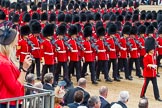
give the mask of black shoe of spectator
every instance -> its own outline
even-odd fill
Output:
[[[99,83],[96,81],[92,81],[92,85],[93,84],[95,85]]]
[[[140,78],[143,78],[143,76],[141,75],[137,76]]]
[[[96,80],[100,82],[101,80],[102,79],[98,79]]]
[[[155,75],[158,77],[160,77],[160,74]]]
[[[106,80],[106,82],[113,82],[111,78],[109,76]]]
[[[133,80],[130,76],[125,78],[127,79],[125,80]]]
[[[162,99],[159,98],[155,100],[158,100],[156,101],[162,102]]]
[[[120,82],[121,80],[117,77],[113,79],[115,80],[114,81]]]

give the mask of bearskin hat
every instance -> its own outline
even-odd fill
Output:
[[[84,37],[87,37],[92,36],[92,27],[90,26],[86,26],[84,29]]]
[[[63,11],[67,10],[66,7],[66,5],[62,5],[61,7],[61,11]]]
[[[83,13],[81,14],[80,15],[80,21],[82,22],[86,21],[86,15],[87,14]]]
[[[155,20],[157,19],[157,15],[156,11],[152,11],[152,19]]]
[[[56,32],[57,35],[64,35],[66,32],[67,31],[66,26],[61,24],[57,29]]]
[[[77,28],[79,34],[80,31],[81,33],[81,26],[78,22],[77,24],[75,24]]]
[[[150,24],[150,22],[145,22],[144,24],[147,28]]]
[[[37,11],[37,6],[35,5],[34,4],[31,8],[32,11]]]
[[[145,34],[146,32],[146,26],[142,25],[139,26],[137,32],[138,30],[138,34]]]
[[[21,8],[21,7],[20,3],[17,3],[15,7],[15,10],[20,10]]]
[[[36,11],[34,14],[33,12],[32,19],[35,19],[40,20],[40,13],[39,15]]]
[[[130,34],[135,35],[137,34],[137,27],[136,26],[132,26],[130,32]]]
[[[141,14],[140,16],[140,20],[145,20],[146,16],[146,14]]]
[[[111,2],[107,2],[107,9],[111,8],[112,6],[111,7]]]
[[[16,3],[17,2],[13,2],[12,4],[11,2],[10,9],[15,9]]]
[[[94,5],[94,9],[100,8],[99,7],[99,3],[97,2],[96,1]]]
[[[162,27],[161,25],[158,29],[158,34],[162,34]]]
[[[134,14],[132,18],[132,22],[138,21],[139,20],[138,15],[139,14]]]
[[[155,49],[155,39],[152,37],[148,37],[147,39],[146,37],[145,44],[145,49],[147,53],[150,51]]]
[[[152,21],[152,14],[150,13],[149,12],[146,16],[146,20],[150,20],[151,19]]]
[[[154,26],[153,25],[149,25],[146,30],[146,34],[153,34],[154,32]]]
[[[116,15],[114,14],[113,13],[110,17],[110,21],[116,21]]]
[[[74,9],[73,8],[73,4],[71,2],[68,6],[68,10]]]
[[[29,22],[31,19],[31,17],[29,13],[28,12],[24,14],[23,19],[24,22]]]
[[[27,12],[27,6],[28,5],[24,4],[21,6],[22,12]]]
[[[65,18],[65,14],[64,13],[60,13],[58,16],[58,22],[64,22]]]
[[[92,13],[91,13],[87,15],[87,21],[94,20],[93,17]]]
[[[49,4],[49,10],[53,10],[54,9],[54,5],[53,4]]]
[[[78,14],[74,14],[76,15],[73,15],[73,23],[75,23],[80,21],[80,18]]]
[[[139,10],[137,9],[138,10],[134,10],[133,14],[138,14],[139,16]]]
[[[124,20],[123,15],[118,15],[117,17],[117,21],[123,22],[122,21]]]
[[[118,6],[119,8],[122,7],[122,1],[118,1]]]
[[[95,27],[97,31],[97,28],[102,26],[103,28],[103,22],[102,21],[98,21],[96,24],[96,27]]]
[[[42,5],[42,10],[47,10],[47,3],[43,2]]]
[[[129,1],[129,7],[133,6],[133,1]]]
[[[6,16],[4,12],[1,10],[0,11],[0,20],[5,20]]]
[[[75,3],[74,8],[74,10],[79,9],[79,4]]]
[[[113,1],[111,4],[112,8],[115,8],[117,3],[115,2],[117,1]]]
[[[37,5],[37,7],[41,8],[42,4],[42,2],[38,2]]]
[[[117,30],[117,28],[115,24],[111,24],[108,29],[108,33],[109,35],[116,34]]]
[[[105,36],[105,28],[101,26],[97,28],[97,32],[96,32],[98,37],[101,36]]]
[[[84,10],[82,9],[86,8],[86,3],[84,2],[83,1],[80,5],[81,10]]]
[[[138,6],[139,8],[139,2],[135,2],[134,5],[135,10]]]
[[[101,16],[100,13],[95,13],[94,16],[94,20],[96,21],[101,20]]]
[[[59,10],[60,8],[60,4],[58,2],[56,5],[56,10]]]
[[[65,19],[66,24],[67,23],[71,23],[72,21],[72,15],[70,14],[66,14]]]
[[[71,25],[68,31],[68,33],[70,36],[75,35],[78,33],[78,29],[76,25]]]
[[[131,29],[129,25],[124,25],[124,26],[122,30],[122,34],[130,34],[130,31]]]
[[[107,13],[103,15],[103,21],[105,21],[109,20],[109,16],[110,18],[109,13],[108,15]]]
[[[117,31],[121,31],[122,27],[122,26],[121,22],[118,21],[114,24],[116,24],[117,30]]]
[[[127,7],[127,2],[123,2],[122,7],[125,8]]]
[[[132,24],[129,22],[125,22],[124,26],[127,25],[130,27],[132,27]]]
[[[158,26],[157,22],[152,22],[152,25],[155,26],[153,27],[157,29],[158,27]]]
[[[21,27],[20,30],[20,35],[23,36],[31,34],[30,33],[30,27],[27,25],[25,25]]]
[[[92,2],[89,2],[88,5],[88,9],[94,8],[93,7],[93,6]]]
[[[12,20],[12,22],[19,22],[19,15],[18,14],[14,14]]]
[[[41,24],[37,21],[35,20],[31,23],[30,28],[32,34],[36,34],[41,32]]]
[[[47,12],[45,12],[41,14],[41,21],[43,21],[48,20],[48,16]]]
[[[55,13],[51,13],[49,17],[49,22],[56,21],[56,14]]]
[[[42,33],[42,34],[44,37],[53,36],[54,32],[54,28],[53,24],[48,24],[43,28]]]
[[[158,24],[162,21],[162,14],[158,14],[157,16],[157,20]]]
[[[5,3],[5,7],[8,8],[10,7],[10,1],[6,1]]]

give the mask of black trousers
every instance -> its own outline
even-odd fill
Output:
[[[140,76],[141,74],[140,66],[139,59],[137,58],[130,58],[129,61],[129,70],[130,76],[131,76],[133,68],[133,62],[135,62],[136,72],[136,76]]]
[[[92,83],[94,81],[96,81],[96,75],[95,66],[95,62],[85,62],[84,61],[83,66],[81,74],[81,77],[85,77],[85,73],[87,72],[87,67],[89,64],[89,69],[91,73],[91,79]]]
[[[161,96],[159,96],[159,91],[157,83],[157,78],[155,77],[152,77],[148,78],[144,78],[144,83],[142,88],[141,95],[139,96],[144,97],[147,89],[147,87],[150,81],[152,81],[154,94],[155,99],[157,99]]]
[[[69,73],[68,71],[69,75],[69,79],[71,75],[69,74],[72,72],[75,70],[76,70],[76,77],[77,81],[80,79],[81,75],[80,65],[80,61],[70,61],[69,66]]]
[[[106,60],[98,60],[97,67],[96,76],[98,80],[100,76],[100,72],[103,71],[104,77],[106,81],[108,77],[108,61]]]
[[[53,77],[55,75],[54,72],[55,68],[54,65],[52,65],[44,64],[42,68],[42,80],[41,80],[43,84],[44,82],[44,76],[47,72],[48,74],[48,69],[50,73],[53,73]]]
[[[113,70],[113,78],[116,78],[117,76],[117,68],[118,70],[117,66],[118,68],[117,63],[117,59],[109,59],[108,62],[108,73],[110,71],[111,65],[112,63],[113,68],[112,66]]]
[[[119,69],[122,69],[124,66],[125,78],[126,78],[130,76],[129,70],[128,67],[128,62],[127,58],[118,58],[118,76],[120,76],[119,73]]]
[[[68,84],[69,82],[69,78],[68,69],[67,62],[58,62],[55,75],[54,77],[56,78],[54,78],[56,83],[57,82],[59,81],[59,75],[61,71],[61,67],[63,67],[63,78]]]
[[[33,58],[36,59],[32,62],[31,69],[28,69],[32,71],[30,72],[34,74],[35,66],[36,64],[36,72],[37,78],[40,78],[40,58]]]
[[[143,60],[144,56],[140,56],[139,60],[140,64],[140,66],[143,70],[144,69]]]

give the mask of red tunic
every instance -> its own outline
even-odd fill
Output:
[[[79,61],[79,52],[77,44],[75,40],[73,39],[71,39],[67,42],[71,45],[72,49],[72,50],[68,52],[68,56],[70,57],[70,61]]]
[[[29,38],[31,42],[32,40],[32,42],[34,45],[34,49],[32,49],[31,54],[32,54],[34,58],[40,58],[40,45],[38,41],[37,37],[36,37],[33,35],[32,34]]]
[[[85,49],[82,54],[82,58],[83,56],[85,60],[85,62],[93,62],[95,58],[95,54],[93,49],[91,47],[91,43],[89,41],[85,41],[84,40],[83,45]]]
[[[7,59],[9,58],[1,54],[0,55],[0,68],[1,66],[0,73],[0,101],[1,99],[10,98],[19,97],[24,95],[24,87],[18,80],[19,74],[20,76],[20,71],[18,69],[11,61],[12,60]],[[16,102],[11,102],[10,105],[16,105]]]
[[[103,42],[102,40],[98,39],[96,43],[97,46],[98,44],[98,48],[99,52],[97,53],[98,59],[99,60],[108,60],[107,52]]]
[[[126,39],[122,37],[121,37],[119,41],[121,43],[121,47],[125,49],[120,49],[119,52],[119,58],[127,58],[128,55],[127,52]]]
[[[129,38],[129,42],[130,42],[132,46],[132,50],[129,51],[130,54],[130,58],[138,58],[138,49],[136,44],[133,38]]]
[[[108,45],[109,43],[111,50],[107,53],[109,53],[109,58],[112,59],[116,59],[117,58],[116,54],[116,50],[115,45],[113,38],[112,39],[111,37],[107,39]]]
[[[158,45],[159,45],[157,49],[158,53],[158,55],[162,55],[162,37],[158,37],[157,40]]]
[[[54,60],[55,56],[54,53],[54,48],[50,41],[46,39],[45,39],[43,43],[41,45],[41,57],[44,57],[45,63],[45,64],[49,65],[53,65],[54,64]]]
[[[58,62],[67,62],[67,49],[64,44],[64,41],[62,40],[56,40],[56,44],[57,44],[59,48],[60,46],[60,50],[58,51],[57,52],[57,56]]]
[[[29,47],[26,41],[27,40],[22,39],[20,41],[19,39],[18,46],[19,47],[21,48],[19,49],[18,50],[18,55],[20,58],[20,62],[23,62],[25,58],[25,56],[29,54]]]
[[[144,65],[143,76],[146,77],[156,77],[156,70],[152,68],[148,67],[148,64],[155,64],[156,66],[156,60],[155,60],[153,55],[146,54],[144,57],[143,61]]]
[[[144,38],[141,37],[139,38],[138,39],[142,46],[142,47],[143,48],[138,50],[140,54],[140,56],[144,56],[146,54],[145,47],[145,42]]]

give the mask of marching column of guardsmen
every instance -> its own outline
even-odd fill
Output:
[[[162,11],[144,11],[146,10],[139,11],[138,7],[140,3],[131,1],[129,2],[116,1],[111,2],[103,0],[93,2],[77,1],[72,0],[68,3],[61,2],[51,3],[48,6],[46,2],[39,2],[37,5],[33,2],[30,3],[30,9],[28,9],[26,4],[22,2],[15,2],[11,3],[8,1],[3,0],[0,4],[0,28],[7,24],[19,32],[19,42],[17,48],[17,56],[20,62],[20,66],[22,65],[25,55],[31,55],[33,59],[32,65],[28,71],[32,73],[36,71],[37,79],[44,81],[43,75],[50,71],[54,76],[54,84],[57,84],[61,75],[68,85],[71,85],[71,77],[76,75],[76,82],[81,77],[86,77],[88,71],[87,67],[89,64],[89,69],[90,71],[92,84],[98,84],[98,81],[102,81],[101,72],[104,76],[104,80],[108,82],[116,81],[121,81],[123,77],[120,71],[124,71],[124,78],[128,80],[133,80],[132,70],[134,62],[136,71],[135,75],[140,78],[143,78],[142,71],[144,68],[143,59],[146,53],[145,48],[145,39],[152,36],[156,41],[155,58],[157,58],[157,66],[160,67],[160,61],[162,57],[162,24],[161,19],[162,15]],[[157,69],[157,77],[161,76]],[[112,64],[112,79],[111,76],[111,63]]]

